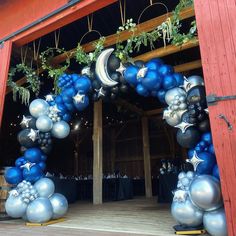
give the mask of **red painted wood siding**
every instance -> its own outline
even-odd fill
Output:
[[[236,0],[195,0],[195,7],[196,17],[199,35],[201,55],[207,95],[212,94],[217,94],[218,96],[227,95],[236,95]],[[229,236],[236,235],[236,100],[229,101],[223,101],[214,106],[209,106],[209,110],[213,140],[220,172],[223,195],[226,212]],[[223,120],[218,117],[220,114],[224,114],[232,125],[233,127],[232,131],[228,130],[227,125]]]
[[[1,129],[1,124],[3,113],[5,97],[6,87],[8,77],[8,73],[10,61],[11,54],[12,42],[10,41],[8,41],[4,43],[3,47],[0,47],[0,127]]]

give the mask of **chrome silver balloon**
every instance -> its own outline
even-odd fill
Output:
[[[57,138],[62,139],[68,136],[70,132],[70,128],[67,122],[63,121],[61,121],[54,123],[54,124],[51,131],[52,135]]]
[[[39,116],[36,121],[36,126],[39,131],[44,132],[48,132],[52,129],[53,125],[53,121],[46,115],[41,115],[43,116]]]
[[[212,176],[208,175],[200,175],[195,178],[192,182],[189,189],[189,193],[191,201],[198,207],[201,209],[205,211],[210,211],[215,210],[221,207],[223,203],[222,204],[222,199],[220,183],[217,179]]]
[[[52,180],[48,178],[42,178],[38,180],[34,185],[35,188],[38,193],[38,195],[41,197],[45,197],[47,198],[54,194],[55,189],[55,186]]]
[[[63,195],[59,193],[56,193],[52,195],[49,199],[52,205],[53,209],[53,217],[52,217],[53,219],[57,219],[65,215],[68,209],[68,202],[64,195]]]
[[[225,212],[223,208],[221,208],[214,211],[206,212],[204,213],[203,220],[204,227],[210,235],[215,236],[226,236],[228,235],[227,230],[227,226]]]
[[[186,177],[190,179],[193,179],[195,176],[195,172],[191,171],[189,171],[186,173]]]
[[[180,172],[178,176],[179,181],[180,180],[185,177],[186,177],[186,173],[184,172]]]
[[[49,109],[49,105],[45,100],[41,99],[37,99],[33,100],[30,104],[29,109],[30,113],[33,117],[38,118],[39,116],[46,115]]]
[[[10,195],[7,199],[5,204],[5,208],[8,215],[13,218],[19,218],[23,216],[26,213],[27,205],[22,199],[21,196],[16,196]]]
[[[186,177],[185,177],[180,180],[182,184],[184,187],[188,187],[189,186],[191,182],[190,179],[189,179]]]
[[[189,77],[188,76],[187,81],[186,90],[187,92],[192,88],[196,86],[204,86],[204,81],[202,77],[200,76],[194,75]]]
[[[179,223],[183,225],[188,226],[195,227],[201,225],[203,220],[203,211],[202,211],[193,205],[191,201],[187,198],[188,199],[184,202],[182,202],[174,201],[171,206],[171,213],[175,220]]]
[[[180,96],[185,97],[187,96],[186,92],[182,89],[178,87],[171,89],[166,92],[165,96],[165,100],[168,105],[171,105],[171,102],[175,100],[180,97]],[[176,97],[177,96],[179,97]]]
[[[181,124],[181,118],[178,114],[177,112],[172,112],[171,115],[165,118],[166,122],[171,126],[175,126],[179,124],[180,122]]]
[[[43,223],[48,221],[52,218],[53,214],[53,210],[52,205],[49,199],[44,197],[41,197],[36,199],[28,205],[26,212],[26,216],[30,222],[37,223]]]

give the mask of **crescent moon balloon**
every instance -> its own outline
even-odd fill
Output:
[[[107,64],[109,57],[112,53],[115,50],[111,48],[110,49],[106,49],[103,51],[101,53],[98,57],[96,63],[96,65],[95,70],[98,77],[102,84],[106,86],[111,87],[116,85],[119,83],[116,81],[112,80],[108,73],[107,68]]]

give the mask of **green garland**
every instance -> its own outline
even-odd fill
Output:
[[[33,92],[36,96],[39,94],[40,88],[40,80],[37,74],[34,70],[23,63],[19,64],[17,64],[16,67],[10,69],[9,75],[7,83],[7,86],[11,87],[13,92],[13,100],[16,101],[17,99],[17,94],[21,100],[22,103],[27,105],[29,104],[30,96],[30,92]],[[16,73],[23,73],[26,78],[27,85],[28,86],[24,87],[17,85],[17,83],[13,81],[13,77],[15,77]]]

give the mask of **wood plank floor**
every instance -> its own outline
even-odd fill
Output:
[[[92,205],[91,203],[79,202],[75,204],[71,204],[69,211],[66,217],[66,221],[43,227],[31,227],[25,226],[23,221],[17,220],[4,221],[0,222],[0,235],[8,236],[9,235],[20,236],[22,235],[27,236],[32,235],[36,236],[47,235],[54,236],[68,235],[91,236],[89,235],[104,236],[142,236],[154,235],[157,236],[173,236],[174,234],[172,227],[175,223],[170,213],[169,205],[157,204],[156,199],[150,199],[140,198],[126,201],[111,202],[105,203],[102,205]]]

